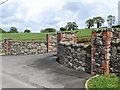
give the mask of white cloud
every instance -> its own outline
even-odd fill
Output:
[[[2,15],[0,15],[2,18],[2,24],[0,24],[0,28],[1,27],[6,30],[10,30],[8,29],[12,26],[16,26],[18,29],[18,30],[22,31],[27,28],[31,29],[34,32],[39,32],[41,29],[49,27],[54,27],[58,29],[63,26],[65,26],[68,21],[76,21],[80,28],[85,28],[85,21],[90,18],[92,18],[96,16],[102,16],[105,20],[109,14],[116,16],[116,20],[118,15],[117,12],[117,5],[119,0],[9,0],[9,1],[3,4],[2,7]],[[107,25],[106,21],[105,24],[106,25]]]

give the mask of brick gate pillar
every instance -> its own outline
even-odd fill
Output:
[[[63,37],[62,36],[62,32],[58,32],[57,35],[57,53],[59,49],[58,50],[59,46],[60,40],[61,42]]]
[[[105,67],[104,74],[107,75],[108,75],[110,70],[109,69],[109,65],[111,54],[110,54],[111,40],[111,32],[107,30],[108,31],[104,33],[106,33],[105,45],[106,49],[105,47],[105,53],[104,51],[105,55]]]
[[[8,55],[8,50],[9,46],[8,48],[9,44],[9,39],[5,39],[5,54]]]
[[[48,33],[46,36],[47,44],[47,52],[50,52],[51,50],[50,45],[51,45],[50,41],[50,37]]]
[[[13,39],[4,39],[5,43],[5,55],[8,55],[9,53],[9,41]]]
[[[92,35],[91,44],[92,42],[91,49],[91,74],[94,74],[94,70],[93,72],[95,64],[94,54],[96,49],[94,43],[94,41],[96,37],[96,32],[94,31],[93,30]]]

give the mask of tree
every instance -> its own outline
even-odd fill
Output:
[[[94,24],[97,24],[97,28],[101,27],[102,25],[105,21],[102,17],[95,17],[93,18]]]
[[[31,33],[31,30],[26,29],[25,31],[24,29],[24,33]]]
[[[77,22],[68,22],[66,26],[64,27],[68,30],[74,30],[78,29],[78,27],[76,23]]]
[[[50,32],[56,32],[56,29],[52,28],[47,28],[42,30],[41,29],[41,33]]]
[[[112,27],[112,26],[115,22],[115,16],[109,15],[107,18],[107,22],[110,28]]]
[[[61,26],[60,31],[66,31],[67,29],[63,27],[62,28]]]
[[[11,27],[9,33],[18,33],[17,28],[15,27]]]
[[[6,33],[6,31],[4,31],[1,27],[0,29],[0,33]]]
[[[88,29],[89,28],[94,26],[94,22],[93,19],[88,19],[85,23]]]

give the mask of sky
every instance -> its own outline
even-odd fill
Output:
[[[119,0],[118,11],[118,25],[120,25],[120,2]]]
[[[9,31],[10,29],[10,27],[15,27],[17,28],[19,32],[23,32],[25,29],[29,29],[33,32],[35,33],[40,32],[41,29],[50,28],[56,28],[58,31],[60,27],[64,27],[67,23],[68,22],[76,22],[78,26],[78,28],[83,29],[86,27],[85,22],[87,20],[94,17],[99,16],[103,17],[106,20],[108,15],[112,15],[116,17],[116,24],[115,22],[116,26],[118,22],[118,1],[120,0],[8,0],[7,2],[1,5],[0,6],[0,21],[2,21],[0,24],[0,28],[4,29],[5,31]],[[103,26],[108,26],[106,21]],[[0,2],[4,1],[6,0],[0,0]]]

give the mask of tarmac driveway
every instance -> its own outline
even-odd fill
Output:
[[[47,54],[32,55],[28,55],[10,56],[2,56],[2,72],[8,75],[12,76],[17,79],[30,84],[38,88],[84,88],[85,81],[89,78],[91,77],[91,75],[86,73],[82,71],[76,71],[68,68],[60,64],[56,61],[57,58],[56,53],[45,53]]]

